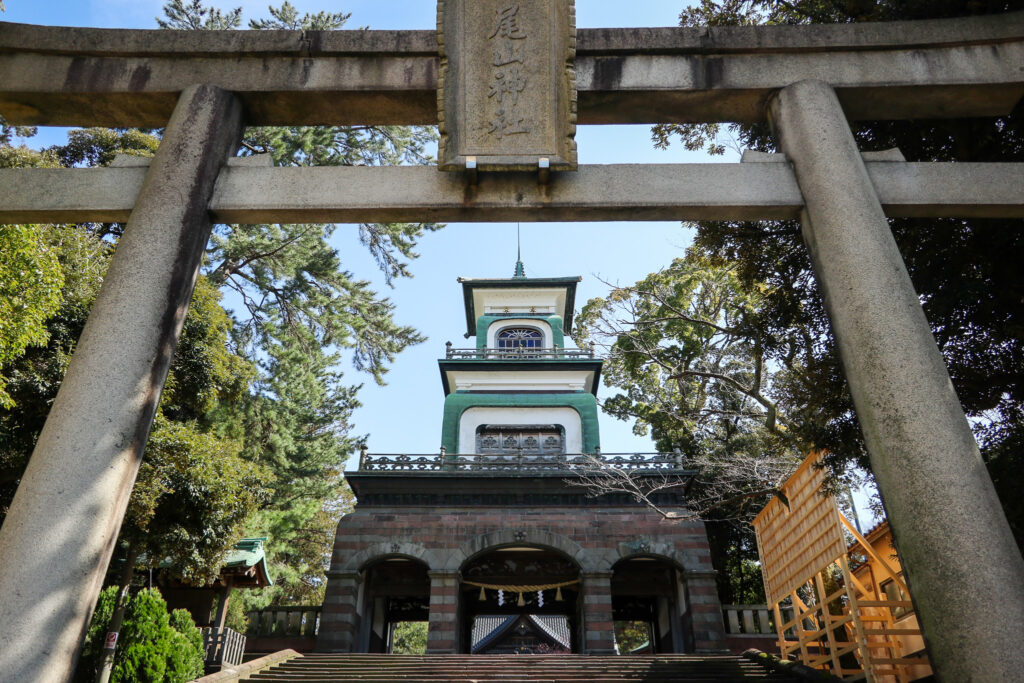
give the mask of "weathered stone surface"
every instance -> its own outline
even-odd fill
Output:
[[[321,222],[394,222],[428,220],[446,222],[645,220],[746,220],[796,218],[803,203],[790,164],[784,163],[607,165],[581,166],[575,174],[554,174],[546,187],[537,186],[537,174],[517,173],[482,177],[471,193],[461,179],[424,167],[366,167],[274,168],[231,164],[221,172],[210,209],[216,221],[226,223]],[[910,163],[869,161],[865,164],[888,216],[1024,217],[1024,163]],[[89,169],[0,169],[0,222],[126,221],[145,174],[144,166]]]
[[[770,118],[782,149],[791,160],[807,206],[802,217],[804,234],[836,338],[839,353],[885,506],[897,541],[937,677],[945,681],[1014,681],[1024,668],[1024,564],[890,229],[837,97],[827,83],[801,82],[782,90],[771,105]]]
[[[851,118],[910,118],[1007,114],[1024,93],[1024,12],[933,21],[841,25],[579,30],[576,66],[579,95],[579,124],[764,120],[764,105],[774,90],[803,79],[818,78],[832,83]],[[179,91],[194,82],[209,82],[236,93],[246,107],[247,120],[256,125],[343,124],[436,124],[438,63],[436,37],[431,31],[244,32],[180,32],[41,27],[0,22],[0,112],[13,124],[58,125],[163,126]]]
[[[207,207],[221,164],[236,148],[241,132],[241,106],[231,95],[211,86],[195,86],[183,92],[150,168],[58,394],[0,533],[0,622],[5,624],[3,645],[0,649],[0,681],[68,681],[74,669],[78,650],[114,546],[193,289],[211,227]]]
[[[540,158],[546,159],[551,170],[576,170],[576,79],[574,66],[576,39],[574,0],[438,0],[438,39],[440,62],[438,81],[439,169],[452,171],[464,169],[471,159],[479,170],[537,170]]]

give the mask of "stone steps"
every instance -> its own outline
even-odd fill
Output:
[[[629,681],[719,683],[731,681],[784,683],[797,680],[782,674],[767,672],[757,664],[736,656],[655,655],[651,656],[519,655],[442,655],[412,656],[408,655],[311,654],[293,659],[252,675],[248,680],[321,683],[351,681],[382,683],[389,681],[414,681],[428,683],[623,683]]]

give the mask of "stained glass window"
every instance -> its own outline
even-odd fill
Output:
[[[497,344],[498,348],[541,348],[543,343],[543,335],[537,329],[520,327],[502,329],[497,336]]]

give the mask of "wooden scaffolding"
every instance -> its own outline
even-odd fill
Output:
[[[914,679],[914,667],[922,666],[922,658],[902,655],[900,637],[921,635],[919,628],[901,628],[895,624],[894,609],[912,609],[912,601],[887,599],[873,580],[866,585],[851,572],[850,547],[869,556],[909,599],[909,592],[902,578],[840,512],[834,497],[822,495],[823,470],[817,466],[821,454],[810,455],[781,488],[789,504],[778,497],[772,499],[754,520],[767,600],[773,610],[781,655],[846,680],[885,683],[903,683]],[[856,541],[849,547],[843,532],[844,527]]]

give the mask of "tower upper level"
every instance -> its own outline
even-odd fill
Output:
[[[509,279],[458,278],[463,287],[467,329],[466,337],[475,336],[477,349],[565,349],[564,338],[571,330],[577,283],[581,280],[580,276],[555,278],[527,278],[521,260],[516,263],[515,274]]]

